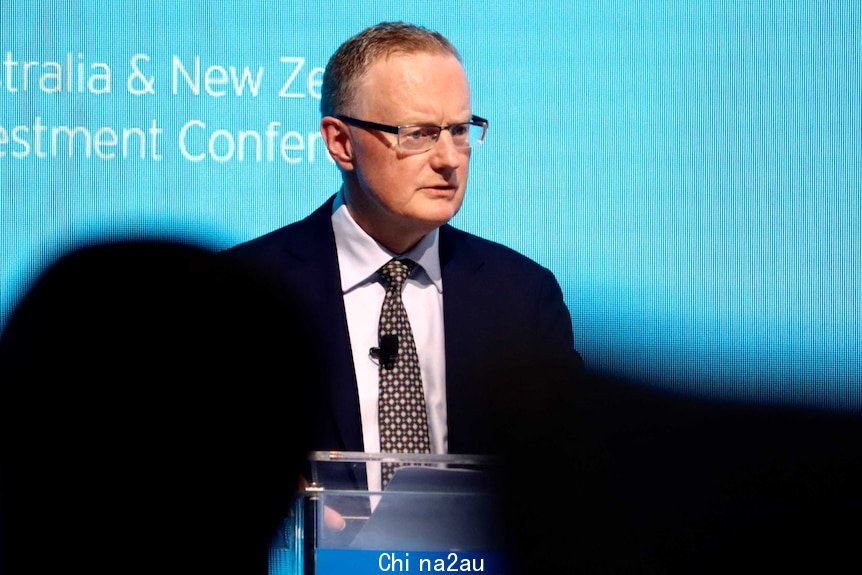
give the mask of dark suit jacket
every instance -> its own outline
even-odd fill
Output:
[[[440,230],[440,255],[444,292],[444,320],[449,453],[479,454],[493,451],[495,415],[532,389],[537,357],[578,366],[581,358],[574,349],[571,318],[554,274],[529,259],[508,248],[445,225]],[[309,312],[309,321],[317,335],[326,376],[326,395],[313,442],[315,449],[363,451],[360,410],[331,220],[332,198],[307,218],[225,251],[273,275]]]

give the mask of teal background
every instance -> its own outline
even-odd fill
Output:
[[[408,20],[443,32],[460,49],[472,84],[474,112],[491,120],[486,144],[474,151],[467,197],[455,225],[515,248],[555,271],[572,314],[576,341],[588,364],[682,393],[841,410],[862,410],[862,244],[859,227],[862,210],[862,5],[856,1],[736,1],[480,2],[378,1],[106,2],[1,0],[0,5],[0,58],[11,52],[17,60],[64,60],[68,53],[111,66],[113,83],[111,94],[10,92],[5,69],[0,67],[1,125],[8,131],[39,116],[46,125],[146,128],[154,118],[162,129],[159,162],[151,158],[12,158],[10,144],[0,162],[0,326],[35,274],[59,254],[84,242],[117,237],[173,236],[220,249],[298,220],[336,191],[340,177],[319,142],[313,159],[303,152],[301,161],[187,161],[177,149],[177,134],[186,121],[201,120],[212,131],[264,130],[273,120],[306,136],[318,129],[318,99],[277,97],[290,69],[278,63],[281,56],[304,57],[302,76],[325,63],[340,41],[380,20]],[[260,94],[218,97],[170,92],[171,59],[176,54],[188,68],[196,55],[206,65],[264,67]],[[144,70],[156,78],[155,94],[136,96],[125,90],[130,58],[139,52],[151,57]]]

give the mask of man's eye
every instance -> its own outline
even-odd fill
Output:
[[[428,129],[429,128],[421,127],[411,129],[402,135],[405,139],[419,140],[425,138],[429,136]]]
[[[459,124],[458,125],[454,125],[449,128],[452,137],[462,137],[468,134],[469,130],[469,124]]]

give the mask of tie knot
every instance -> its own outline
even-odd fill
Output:
[[[388,288],[400,289],[404,282],[417,264],[413,261],[408,259],[392,259],[379,269],[379,273],[384,280]]]

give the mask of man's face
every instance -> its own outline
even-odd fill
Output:
[[[460,208],[466,189],[470,149],[455,147],[448,131],[444,130],[432,148],[423,152],[404,152],[397,149],[397,135],[348,126],[349,140],[352,147],[353,170],[347,172],[347,204],[354,218],[364,230],[394,252],[406,251],[424,235],[450,220]],[[450,55],[420,53],[394,55],[372,64],[358,85],[349,114],[364,120],[393,125],[428,124],[444,126],[467,121],[471,118],[470,95],[466,74],[458,60]]]

